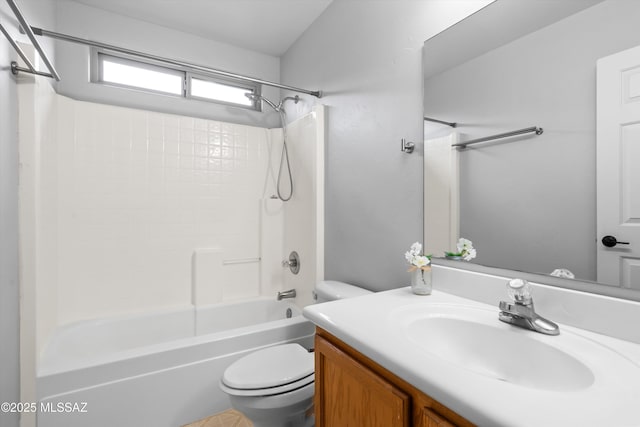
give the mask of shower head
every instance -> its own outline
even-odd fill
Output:
[[[297,104],[299,100],[299,96],[297,95],[294,97],[286,97],[281,100],[278,105],[275,104],[264,96],[256,94],[251,92],[244,93],[247,98],[256,101],[261,101],[265,102],[270,106],[277,112],[281,112],[283,104],[286,100],[293,100]]]
[[[254,93],[248,92],[244,95],[248,98],[255,101],[261,101],[265,102],[270,106],[271,106],[275,111],[280,112],[281,102],[280,105],[275,105],[273,102],[266,98],[260,95]]]
[[[276,186],[277,198],[285,202],[290,200],[293,195],[293,190],[294,186],[287,146],[287,137],[286,114],[282,104],[287,100],[292,100],[297,104],[299,100],[299,96],[291,97],[284,97],[277,106],[273,102],[259,94],[251,92],[248,92],[244,95],[249,99],[255,102],[259,101],[263,101],[272,107],[275,111],[279,113],[282,127],[282,149],[276,182]],[[290,186],[289,194],[286,196],[282,196],[280,184],[285,162],[288,175]]]
[[[298,103],[300,99],[298,95],[293,96],[295,97],[286,97],[281,100],[280,105],[281,105],[287,100],[293,100],[296,105]]]

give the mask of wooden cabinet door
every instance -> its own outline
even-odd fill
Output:
[[[459,415],[422,392],[412,396],[414,405],[414,427],[476,427]]]
[[[399,389],[362,365],[345,353],[321,337],[316,335],[315,353],[316,363],[315,383],[316,427],[409,427],[411,423],[409,395]]]
[[[454,425],[449,422],[445,419],[440,416],[428,407],[423,407],[420,415],[419,426],[422,427],[454,427]]]

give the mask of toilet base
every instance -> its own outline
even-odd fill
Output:
[[[229,395],[232,407],[241,412],[252,421],[254,427],[311,427],[315,426],[313,412],[313,401],[314,387],[313,383],[292,392],[273,396],[239,396]]]

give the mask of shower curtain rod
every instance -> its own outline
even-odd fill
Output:
[[[180,67],[243,81],[250,82],[306,94],[321,98],[322,94],[321,91],[312,91],[269,81],[228,72],[208,67],[163,57],[99,42],[50,31],[35,27],[31,27],[32,31],[39,36],[43,36],[74,43],[105,49],[130,55]]]

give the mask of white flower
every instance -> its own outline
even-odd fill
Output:
[[[419,268],[427,266],[430,264],[430,260],[425,256],[415,256],[413,260],[412,264]]]
[[[410,250],[405,253],[405,258],[410,265],[420,268],[430,265],[430,260],[428,256],[421,254],[422,246],[419,242],[416,242],[411,245]]]
[[[418,242],[416,242],[411,245],[410,250],[405,253],[405,258],[407,262],[412,263],[413,258],[420,255],[420,251],[422,250],[422,245]]]
[[[473,247],[473,243],[469,240],[461,237],[458,241],[457,246],[458,252],[460,253],[464,260],[469,261],[476,257],[476,251]]]
[[[416,242],[411,245],[410,252],[415,256],[419,255],[422,250],[422,245],[418,242]]]
[[[472,241],[464,238],[460,238],[456,245],[457,253],[449,252],[445,252],[445,255],[450,256],[457,256],[462,257],[465,261],[469,261],[476,257],[477,253],[473,245]]]
[[[473,249],[473,243],[469,240],[464,238],[460,238],[457,243],[457,246],[458,252],[464,252]]]
[[[469,261],[476,257],[476,249],[472,248],[471,249],[465,250],[465,255],[464,253],[463,258],[465,261]]]
[[[413,257],[414,259],[414,254],[413,254],[409,251],[405,253],[405,259],[406,259],[408,263],[412,263]]]

